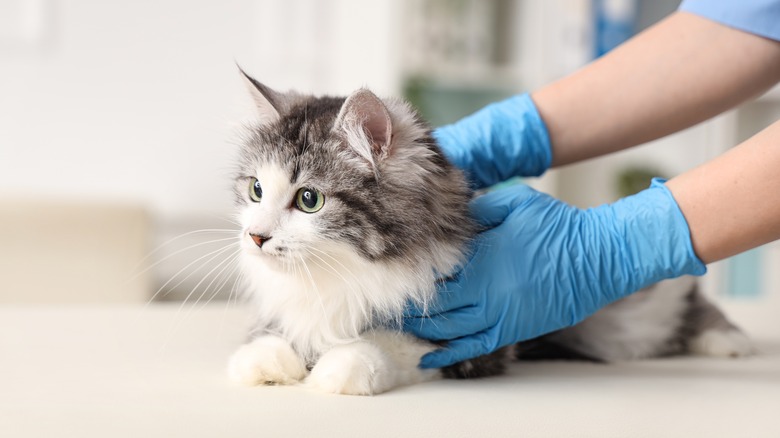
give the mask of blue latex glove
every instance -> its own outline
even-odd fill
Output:
[[[434,131],[434,136],[449,160],[456,166],[465,171],[474,188],[484,188],[517,176],[540,176],[550,167],[552,158],[549,136],[546,127],[529,95],[523,94],[487,106],[481,110],[453,124],[442,127]]]
[[[688,274],[701,275],[707,270],[693,252],[688,226],[674,199],[661,180],[654,180],[648,189],[612,204],[586,210],[575,208],[523,185],[511,186],[474,199],[471,206],[473,216],[485,226],[492,228],[477,237],[469,260],[458,274],[440,286],[432,315],[422,317],[420,309],[410,309],[404,322],[404,329],[421,338],[448,342],[446,347],[425,355],[419,365],[424,368],[438,368],[491,352],[500,347],[536,337],[577,323],[609,303],[660,280]]]

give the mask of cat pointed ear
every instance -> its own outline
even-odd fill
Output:
[[[349,96],[344,103],[337,118],[335,126],[346,133],[348,143],[361,156],[373,164],[375,160],[383,158],[388,152],[392,137],[392,122],[386,106],[377,96],[367,89],[360,89]]]
[[[282,107],[284,96],[268,87],[251,77],[242,69],[238,67],[246,85],[256,105],[256,108],[262,125],[267,125],[275,122],[280,119],[280,111]]]

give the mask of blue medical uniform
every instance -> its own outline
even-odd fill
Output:
[[[751,33],[767,38],[780,41],[780,0],[684,0],[680,6],[679,10],[695,14],[733,28]]]

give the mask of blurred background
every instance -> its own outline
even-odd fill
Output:
[[[222,0],[214,3],[177,0],[100,1],[96,0],[2,0],[0,8],[0,303],[144,303],[150,300],[225,300],[235,295],[236,272],[226,260],[231,253],[232,219],[231,171],[236,154],[235,127],[253,114],[235,63],[270,87],[322,94],[345,94],[365,85],[381,95],[403,95],[412,101],[434,125],[449,123],[494,100],[539,87],[581,67],[676,9],[679,0],[596,0]],[[540,189],[583,207],[609,202],[647,182],[647,175],[672,176],[718,155],[780,117],[780,94],[775,90],[757,100],[692,129],[630,151],[549,172],[541,179],[528,181]],[[713,266],[705,282],[705,292],[723,301],[780,309],[780,248],[775,243]]]

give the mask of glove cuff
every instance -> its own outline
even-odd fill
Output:
[[[663,179],[655,178],[648,189],[606,207],[611,215],[610,222],[616,225],[613,236],[617,245],[616,252],[624,259],[616,264],[625,270],[620,277],[626,279],[626,284],[615,290],[614,300],[625,294],[632,293],[659,281],[678,277],[684,275],[704,275],[707,269],[703,262],[697,257],[693,249],[689,226],[677,203],[666,186]]]
[[[524,93],[490,105],[475,113],[453,124],[445,126],[434,131],[434,136],[438,141],[448,159],[455,165],[464,170],[475,188],[484,188],[516,176],[540,176],[550,167],[552,160],[551,146],[547,128],[529,94]]]
[[[650,188],[656,188],[667,198],[671,212],[672,220],[677,224],[678,238],[681,244],[681,254],[680,259],[683,263],[674,274],[675,276],[688,275],[703,276],[707,271],[707,267],[695,253],[692,242],[691,232],[687,220],[672,194],[665,184],[666,179],[660,178],[654,178],[651,183]]]

